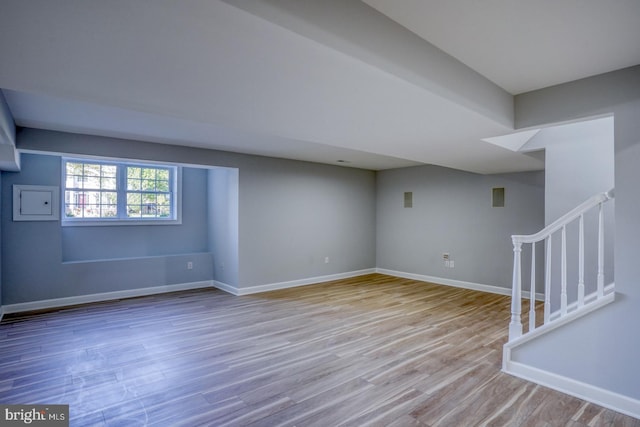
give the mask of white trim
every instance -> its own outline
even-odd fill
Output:
[[[636,418],[640,418],[640,400],[635,399],[579,381],[553,373],[541,370],[518,362],[508,361],[503,368],[503,372],[507,373],[512,375],[573,396]]]
[[[220,282],[214,281],[213,286],[237,296],[253,294],[270,291],[291,288],[301,286],[317,284],[330,281],[355,277],[375,273],[376,269],[372,268],[370,269],[366,269],[342,273],[328,275],[275,283],[245,287],[236,287]]]
[[[587,305],[585,305],[579,309],[576,309],[561,317],[554,316],[550,322],[538,327],[532,331],[510,341],[504,345],[504,348],[512,349],[546,333],[558,328],[605,306],[609,304],[615,300],[615,293],[612,292]],[[509,361],[510,359],[505,358],[504,360]]]
[[[584,297],[584,304],[580,309],[578,306],[578,301],[573,302],[567,306],[567,312],[570,314],[578,310],[582,310],[586,308],[591,306],[594,302],[598,302],[600,305],[595,306],[598,307],[608,304],[614,300],[615,287],[615,283],[611,283],[604,288],[604,297],[598,298],[596,291]],[[550,314],[549,321],[555,321],[561,318],[562,314],[561,310],[559,309]],[[602,305],[603,301],[607,303]]]
[[[236,296],[239,296],[238,289],[237,287],[221,282],[214,280],[213,279],[212,284],[213,286],[221,290]]]
[[[211,281],[200,281],[196,282],[159,286],[101,293],[36,301],[12,304],[2,306],[2,310],[4,314],[56,308],[81,304],[113,300],[158,294],[194,289],[204,288],[213,286]]]
[[[116,159],[99,156],[71,156],[62,154],[61,159],[61,176],[62,190],[58,196],[59,203],[62,208],[58,207],[58,214],[61,218],[60,222],[62,227],[107,226],[174,225],[182,225],[182,167],[176,164],[128,159]],[[171,214],[171,218],[153,218],[143,219],[127,218],[125,211],[125,204],[118,203],[117,217],[111,218],[81,218],[67,217],[64,212],[66,185],[66,162],[91,163],[104,164],[116,166],[118,187],[115,191],[118,195],[119,200],[121,195],[126,198],[126,167],[143,167],[147,166],[172,170],[170,182],[172,186],[172,193]]]
[[[386,269],[376,268],[376,272],[382,274],[437,284],[461,288],[474,290],[491,293],[510,296],[511,294],[511,288],[483,284],[458,280],[431,276],[418,274],[395,271]],[[544,301],[544,293],[536,293],[536,300],[540,301]],[[524,298],[529,298],[529,292],[523,291],[521,296]]]

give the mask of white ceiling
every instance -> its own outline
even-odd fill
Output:
[[[362,0],[464,63],[512,94],[517,94],[640,64],[640,0],[538,0],[532,1],[510,0]]]
[[[387,17],[358,0],[241,0],[176,2],[168,0],[150,2],[74,0],[2,0],[0,23],[0,82],[17,125],[193,146],[335,164],[337,160],[348,160],[348,166],[381,169],[428,163],[481,173],[491,173],[541,169],[543,161],[481,140],[513,132],[512,94],[640,63],[640,50],[634,42],[640,39],[640,6],[638,0],[609,2],[580,0],[531,2],[451,0],[447,1],[365,0]],[[449,57],[423,38],[455,57]]]

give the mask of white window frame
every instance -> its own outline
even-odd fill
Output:
[[[143,225],[178,225],[182,223],[182,167],[174,164],[131,160],[84,157],[62,157],[61,185],[60,198],[61,226],[110,226]],[[66,162],[72,162],[113,165],[117,167],[117,181],[116,185],[117,199],[117,208],[118,216],[113,218],[79,218],[66,216],[66,208],[65,195],[67,190],[66,181]],[[171,216],[167,218],[130,218],[126,216],[127,178],[126,173],[127,167],[166,168],[170,170],[170,184],[172,197]]]

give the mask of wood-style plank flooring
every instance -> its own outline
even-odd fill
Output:
[[[238,298],[212,288],[80,306],[59,311],[6,318],[0,325],[0,404],[70,404],[71,426],[200,426],[477,426],[640,426],[640,421],[501,373],[501,350],[507,335],[510,298],[375,274],[356,278]]]

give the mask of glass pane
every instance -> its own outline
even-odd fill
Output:
[[[143,180],[142,183],[142,190],[147,191],[155,191],[155,181],[153,180]]]
[[[103,192],[101,195],[101,204],[106,205],[111,205],[111,204],[115,205],[117,201],[117,193],[115,192]]]
[[[156,184],[156,190],[159,191],[164,192],[168,192],[169,190],[169,182],[167,181],[157,181]]]
[[[67,175],[65,183],[65,187],[70,188],[81,188],[82,186],[82,181],[81,177],[73,175]]]
[[[143,194],[142,199],[142,203],[145,204],[156,204],[157,200],[157,198],[156,194]]]
[[[80,210],[77,205],[73,204],[66,204],[65,207],[65,216],[68,217],[77,217],[80,212]]]
[[[83,173],[83,165],[82,163],[72,162],[67,162],[66,165],[66,174],[69,175],[82,175]]]
[[[99,189],[101,188],[100,184],[101,185],[99,176],[86,176],[84,182],[84,188],[95,189]]]
[[[104,177],[116,177],[117,171],[117,166],[115,165],[102,165],[102,170],[101,170],[103,178]]]
[[[97,191],[88,191],[84,193],[85,197],[84,202],[86,204],[96,204],[94,205],[100,204],[100,195],[101,193]]]
[[[170,208],[167,206],[160,206],[158,209],[158,216],[161,217],[165,218],[170,216]]]
[[[160,180],[169,181],[169,170],[163,169],[158,169],[157,172],[157,180]]]
[[[141,173],[141,168],[135,167],[127,167],[127,177],[130,178],[138,178],[139,180]]]
[[[84,217],[91,218],[98,218],[100,215],[100,205],[96,204],[88,204],[84,206]]]
[[[102,189],[115,190],[116,188],[116,178],[102,178],[101,181],[101,187]]]
[[[156,173],[157,169],[155,168],[143,168],[141,174],[142,179],[151,180],[155,181],[156,177]]]
[[[93,164],[85,163],[84,166],[84,175],[87,176],[94,176],[99,177],[100,175],[100,171],[101,165],[97,164]]]
[[[137,179],[128,179],[127,182],[127,190],[140,190],[141,188],[141,181]]]
[[[140,193],[128,193],[127,196],[127,204],[132,205],[140,205],[141,203],[141,197]]]
[[[130,217],[141,217],[141,209],[139,205],[131,205],[127,207],[127,216]]]
[[[117,215],[117,206],[115,205],[103,205],[102,208],[102,216],[105,217],[109,218],[116,217]]]

